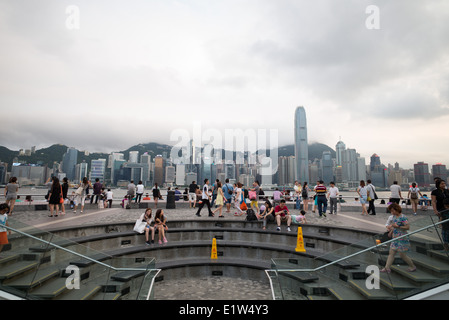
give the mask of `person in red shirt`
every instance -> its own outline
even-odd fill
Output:
[[[291,223],[291,216],[287,207],[285,204],[285,200],[281,200],[279,206],[278,204],[275,208],[275,216],[278,227],[277,226],[277,231],[281,231],[280,224],[281,226],[281,221],[283,221],[287,223],[287,231],[291,231],[290,227]]]

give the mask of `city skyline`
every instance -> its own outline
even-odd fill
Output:
[[[324,0],[313,2],[301,0],[270,1],[264,0],[240,2],[235,0],[217,2],[136,0],[132,4],[120,2],[60,1],[0,0],[0,38],[4,44],[0,68],[0,110],[10,116],[0,128],[3,145],[14,150],[30,146],[40,148],[58,143],[93,152],[110,152],[148,141],[170,144],[170,134],[177,129],[191,130],[194,121],[200,121],[205,130],[250,129],[278,130],[279,146],[294,145],[294,129],[291,124],[297,105],[306,105],[309,143],[318,142],[333,147],[339,139],[367,160],[373,153],[379,154],[385,164],[399,162],[403,168],[412,168],[415,162],[449,163],[449,156],[445,151],[449,145],[436,128],[444,128],[449,119],[448,43],[441,40],[449,38],[449,3],[441,0],[406,1]],[[373,6],[379,11],[377,16],[367,9]]]

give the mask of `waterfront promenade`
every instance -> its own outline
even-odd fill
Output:
[[[155,300],[218,300],[271,300],[271,295],[270,287],[268,282],[253,281],[248,279],[216,277],[205,276],[200,278],[171,280],[155,283]],[[86,204],[84,211],[80,214],[80,209],[75,213],[68,208],[65,215],[61,215],[57,217],[48,217],[49,210],[34,210],[34,205],[28,205],[22,204],[18,206],[10,217],[10,224],[13,228],[15,224],[25,224],[40,229],[49,231],[65,227],[97,224],[120,223],[134,223],[146,209],[133,204],[131,209],[124,209],[117,203],[111,208],[100,209],[94,205]],[[309,210],[306,216],[309,225],[322,225],[360,229],[382,233],[385,229],[385,222],[390,214],[386,213],[385,206],[379,206],[375,216],[361,216],[361,207],[354,203],[339,206],[340,212],[336,215],[331,215],[327,212],[327,217],[320,218],[318,213],[313,213]],[[244,220],[246,216],[234,216],[234,212],[231,207],[231,213],[227,213],[223,210],[225,218],[218,218],[218,211],[214,217],[208,217],[207,208],[203,208],[200,218],[195,215],[197,209],[189,208],[188,203],[176,202],[176,209],[166,209],[166,202],[159,202],[158,207],[163,209],[168,222],[175,220]],[[426,216],[433,215],[432,211],[419,211],[416,217],[409,211],[405,209],[405,213],[409,218],[411,223]],[[298,210],[293,209],[293,202],[288,205],[291,214],[299,214]],[[276,230],[276,225],[272,223],[267,225],[269,230]],[[282,232],[287,232],[285,223],[282,223]],[[154,211],[154,202],[148,204]],[[170,230],[167,237],[170,242]],[[195,292],[194,298],[191,292]]]
[[[99,209],[95,204],[89,204],[86,200],[86,205],[82,214],[79,206],[76,214],[67,204],[66,207],[66,214],[55,217],[48,217],[50,211],[46,210],[36,210],[35,208],[40,202],[30,205],[24,204],[16,205],[11,218],[27,225],[33,226],[39,229],[48,230],[72,226],[106,223],[124,223],[135,222],[138,217],[145,211],[145,208],[139,208],[137,204],[132,203],[131,209],[124,209],[117,202],[110,208]],[[338,215],[332,215],[327,212],[327,217],[319,217],[318,212],[312,213],[310,204],[306,217],[309,224],[326,225],[338,226],[380,232],[385,232],[385,224],[390,214],[386,212],[386,205],[376,205],[376,215],[361,216],[361,207],[356,202],[344,203],[338,206]],[[199,218],[195,214],[197,209],[189,208],[188,202],[180,201],[175,203],[176,209],[166,209],[166,201],[159,201],[157,208],[163,209],[168,221],[173,220],[197,220],[201,219],[214,220],[219,220],[223,218],[218,218],[219,212],[216,212],[215,217],[208,217],[207,211],[207,207],[204,207]],[[414,217],[409,206],[403,209],[403,213],[409,218],[412,224],[414,220],[421,219],[425,216],[434,215],[430,207],[427,211],[418,210],[418,214]],[[234,216],[235,211],[232,204],[231,209],[231,213],[226,213],[223,207],[223,213],[226,219],[244,220],[246,216]],[[299,214],[299,210],[294,209],[294,205],[292,201],[287,205],[292,215]],[[155,212],[155,206],[153,201],[149,201],[148,206],[153,209],[153,216]],[[269,228],[275,228],[275,224],[269,224]],[[281,225],[285,230],[285,223]]]

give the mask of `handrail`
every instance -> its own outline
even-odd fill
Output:
[[[336,260],[322,266],[318,267],[314,269],[266,269],[269,271],[273,271],[275,270],[279,272],[315,272],[335,264],[353,257],[368,251],[370,251],[378,247],[409,236],[422,231],[441,224],[449,222],[449,218],[445,220],[441,221],[416,230],[399,237],[389,240],[360,251],[347,256]]]
[[[11,230],[25,236],[52,246],[67,252],[78,256],[84,259],[86,259],[90,261],[111,269],[115,271],[141,271],[148,270],[145,268],[117,268],[99,261],[79,253],[63,247],[53,243],[49,241],[44,240],[31,235],[6,225],[2,225],[1,227],[6,229]],[[109,255],[104,254],[107,256]],[[112,256],[108,256],[111,257],[112,259]]]
[[[152,270],[156,271],[156,277],[162,270],[157,268],[155,269],[139,268],[117,268],[89,257],[74,251],[68,249],[53,243],[49,241],[44,240],[31,235],[6,225],[2,225],[2,227],[7,229],[11,231],[11,230],[25,236],[36,240],[52,246],[59,249],[75,255],[85,259],[111,269],[115,271],[143,271]],[[147,301],[148,300],[153,288],[154,282],[154,276],[153,278],[146,297]],[[111,257],[113,256],[108,256]]]

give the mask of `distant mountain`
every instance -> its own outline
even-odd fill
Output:
[[[66,153],[68,147],[60,144],[56,144],[49,147],[37,150],[31,156],[19,155],[19,151],[13,151],[5,147],[0,146],[0,161],[8,163],[8,171],[12,170],[10,169],[15,157],[20,162],[52,166],[54,162],[61,162],[64,154]],[[125,159],[129,159],[129,151],[138,151],[140,156],[141,155],[147,152],[153,160],[155,156],[166,152],[169,157],[172,146],[163,144],[153,143],[148,143],[144,144],[139,144],[131,147],[126,150],[119,152],[124,154]],[[323,151],[330,151],[333,157],[335,158],[336,154],[334,150],[325,144],[317,143],[309,144],[309,159],[312,160],[316,158],[321,159]],[[90,164],[90,160],[102,158],[108,159],[109,153],[90,153],[86,155],[82,152],[78,152],[78,163],[85,161]],[[294,145],[286,145],[278,148],[278,156],[295,156]]]

